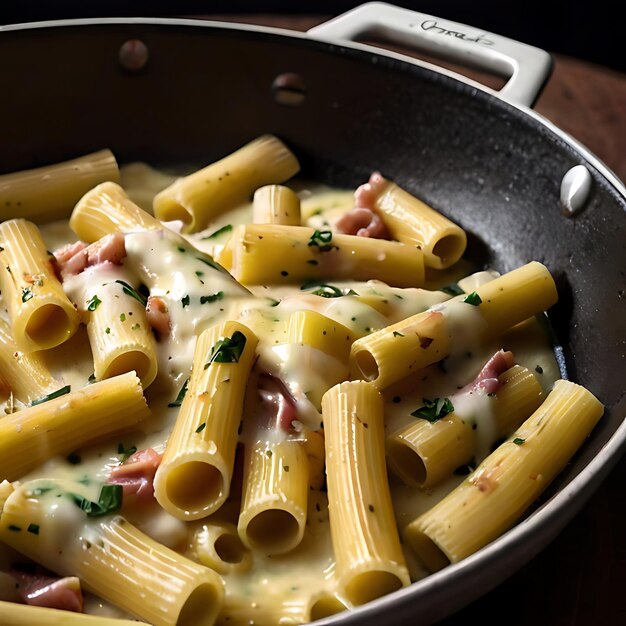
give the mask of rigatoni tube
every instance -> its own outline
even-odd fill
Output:
[[[499,335],[505,330],[526,319],[551,307],[558,299],[555,283],[547,268],[538,262],[531,262],[478,287],[472,294],[460,296],[355,341],[351,349],[351,369],[355,377],[361,376],[375,385],[379,389],[383,389],[413,373],[448,356],[454,346],[467,348],[467,341],[476,341]]]
[[[249,548],[270,555],[285,553],[296,547],[302,539],[306,522],[307,500],[309,485],[309,473],[306,449],[301,441],[285,439],[281,441],[264,442],[261,434],[257,441],[246,444],[245,450],[242,504],[238,524],[239,537]]]
[[[119,515],[89,513],[83,503],[93,503],[99,498],[92,486],[70,481],[40,479],[20,485],[5,499],[0,518],[0,539],[36,562],[62,575],[74,575],[79,577],[84,588],[130,613],[156,626],[212,626],[223,603],[223,582],[217,573],[184,557],[147,536]]]
[[[138,621],[90,615],[69,611],[29,605],[18,604],[14,602],[7,602],[0,600],[0,611],[3,626],[24,626],[28,625],[47,626],[138,626]]]
[[[130,372],[39,403],[7,416],[0,420],[0,479],[15,480],[54,455],[67,454],[86,444],[95,442],[105,437],[130,430],[150,414],[140,382],[134,372]],[[69,391],[68,387],[58,391]]]
[[[253,199],[253,222],[259,224],[269,223],[274,224],[297,225],[301,225],[300,206],[300,201],[297,194],[289,188],[281,185],[266,185],[256,190]]]
[[[77,203],[72,212],[69,223],[71,228],[81,240],[91,243],[113,232],[124,232],[132,230],[146,230],[162,228],[162,224],[154,217],[132,202],[122,187],[114,182],[105,182],[95,187],[85,194]]]
[[[435,506],[412,522],[405,529],[404,538],[431,571],[440,569],[450,563],[455,563],[475,552],[509,529],[563,468],[584,441],[603,414],[603,406],[586,388],[564,380],[558,380],[539,408],[460,485]]]
[[[370,179],[371,194],[374,194],[373,205],[393,238],[405,243],[422,246],[427,266],[437,269],[443,269],[451,266],[460,259],[466,248],[467,238],[464,230],[441,214],[391,181],[385,179],[376,172]]]
[[[132,290],[136,288],[136,282],[124,266],[110,263],[104,263],[88,267],[79,274],[65,279],[65,289],[76,304],[86,326],[94,362],[94,374],[98,381],[131,371],[135,371],[145,389],[154,381],[157,371],[156,342],[150,326],[147,320],[145,307]]]
[[[228,497],[234,464],[237,435],[242,416],[243,399],[258,340],[251,330],[238,322],[228,321],[204,331],[197,339],[190,381],[173,430],[168,440],[163,458],[155,477],[155,496],[163,508],[180,519],[192,520],[207,516],[219,508]]]
[[[465,420],[452,412],[433,422],[423,419],[416,419],[387,437],[387,454],[390,467],[406,484],[422,488],[430,486],[451,475],[455,469],[470,462],[476,455],[476,434],[472,420]],[[490,430],[494,438],[491,444],[500,437],[506,436],[535,410],[541,402],[542,394],[541,387],[535,376],[526,368],[516,364],[499,376],[502,386],[491,398],[484,391],[474,390],[473,393],[483,393],[488,404],[489,417],[494,427]],[[454,395],[451,399],[454,404]]]
[[[20,351],[13,339],[8,325],[4,320],[0,320],[0,376],[7,384],[16,399],[25,404],[37,399],[62,386],[60,382],[54,379],[40,353],[36,352],[26,353]]]
[[[213,218],[239,204],[248,201],[256,189],[264,185],[284,182],[296,174],[300,168],[298,161],[291,151],[276,137],[269,135],[263,135],[233,153],[210,165],[178,180],[155,196],[153,203],[155,216],[163,221],[180,220],[184,223],[184,232],[195,232],[204,229]]]
[[[336,572],[340,594],[354,605],[360,605],[407,585],[410,581],[399,538],[388,485],[384,445],[383,403],[381,394],[370,384],[362,381],[340,383],[328,391],[321,402],[326,442],[326,462],[331,536],[336,559]]]
[[[25,352],[48,349],[57,346],[71,337],[78,327],[79,321],[78,313],[67,297],[52,267],[51,256],[48,252],[44,241],[36,225],[23,219],[16,219],[0,223],[0,288],[9,313],[12,335],[17,345]]]
[[[419,248],[398,242],[333,233],[329,230],[317,230],[313,228],[278,224],[245,224],[234,230],[228,253],[232,254],[231,271],[235,278],[245,284],[288,284],[297,281],[328,279],[380,280],[394,286],[405,287],[418,287],[424,283],[424,262],[423,253]]]
[[[13,173],[0,176],[0,221],[16,217],[27,219],[40,223],[66,218],[80,197],[94,186],[105,181],[119,181],[119,172],[116,160],[110,150],[105,149],[85,156],[61,163]]]

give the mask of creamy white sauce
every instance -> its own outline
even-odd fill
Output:
[[[268,371],[283,379],[296,399],[299,419],[310,430],[320,428],[319,399],[325,390],[348,376],[346,365],[314,348],[286,344],[285,323],[291,313],[306,309],[316,311],[347,327],[357,338],[431,307],[447,316],[454,348],[443,369],[434,365],[384,391],[386,431],[391,432],[415,419],[410,414],[427,398],[450,397],[472,380],[492,354],[502,347],[513,350],[518,363],[544,372],[537,376],[546,390],[560,374],[542,329],[533,322],[506,335],[507,345],[480,339],[485,327],[478,308],[458,301],[448,302],[450,296],[436,288],[460,278],[469,268],[465,262],[429,282],[433,290],[392,288],[381,282],[330,281],[345,293],[356,292],[339,298],[323,298],[294,287],[240,287],[230,276],[206,264],[188,243],[209,254],[220,254],[233,232],[223,228],[249,221],[251,206],[247,205],[219,217],[201,233],[183,237],[169,229],[126,233],[126,256],[123,267],[112,269],[110,275],[90,270],[65,282],[66,291],[75,302],[85,302],[100,292],[103,284],[120,278],[120,271],[132,285],[141,282],[166,301],[173,331],[158,341],[158,378],[145,392],[153,414],[137,431],[79,451],[80,463],[73,464],[65,458],[54,458],[22,478],[21,482],[54,478],[73,483],[87,495],[96,499],[98,487],[120,461],[119,447],[153,448],[162,453],[179,409],[168,407],[190,374],[195,339],[201,331],[223,320],[237,318],[260,337],[255,372]],[[302,604],[311,593],[325,590],[334,594],[334,559],[330,538],[326,493],[311,490],[305,538],[291,553],[276,558],[255,553],[250,571],[225,574],[227,601],[234,599],[259,609]],[[70,341],[44,355],[55,376],[75,390],[87,384],[94,367],[83,327]],[[338,217],[352,206],[352,193],[302,184],[298,189],[306,224],[315,228],[332,227]],[[188,544],[196,526],[175,519],[156,505],[126,510],[126,517],[154,539],[176,549]],[[52,492],[44,499],[51,529],[49,540],[65,546],[69,537],[90,537],[95,533],[93,524],[68,498],[56,498]],[[442,498],[463,477],[454,476],[440,485],[421,491],[404,486],[393,476],[389,477],[397,521],[400,529]],[[460,396],[454,407],[458,415],[477,424],[477,460],[487,455],[495,439],[495,428],[485,393]],[[150,210],[152,197],[175,178],[138,163],[122,169],[122,182],[134,201]],[[55,223],[41,229],[51,250],[76,239],[65,224]],[[89,595],[85,609],[93,614],[123,616],[120,611]],[[467,293],[498,274],[482,271],[458,281]],[[413,581],[427,574],[413,556],[407,553]],[[0,550],[0,570],[5,569],[11,553]],[[203,304],[200,298],[221,293],[221,297]],[[0,578],[0,597],[6,593],[6,578]],[[224,229],[218,237],[206,238],[219,229]],[[258,429],[248,428],[245,432],[258,434]]]

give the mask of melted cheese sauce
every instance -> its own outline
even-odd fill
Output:
[[[457,279],[467,293],[498,274],[481,270],[471,275],[465,262],[442,274],[431,290],[394,288],[380,282],[331,282],[348,293],[349,289],[359,294],[325,299],[302,291],[299,286],[242,288],[230,276],[206,264],[206,258],[189,248],[189,242],[208,254],[217,255],[230,238],[227,228],[219,237],[206,237],[227,225],[235,225],[250,220],[251,206],[244,206],[217,219],[205,231],[189,236],[179,235],[177,223],[168,224],[170,230],[136,232],[126,235],[125,273],[167,301],[172,323],[172,333],[158,341],[158,377],[145,393],[153,414],[140,431],[77,452],[80,460],[55,457],[19,481],[42,479],[77,480],[86,494],[96,499],[95,489],[121,461],[118,447],[152,448],[162,452],[179,410],[169,406],[190,374],[195,338],[202,330],[225,319],[239,319],[260,337],[257,368],[282,377],[296,398],[299,420],[312,429],[318,430],[322,415],[309,397],[319,395],[337,381],[347,378],[347,369],[334,358],[318,350],[304,346],[285,345],[285,323],[292,312],[305,309],[317,311],[342,324],[358,338],[430,307],[445,312],[453,330],[456,346],[443,368],[431,367],[385,391],[385,418],[388,433],[415,419],[409,414],[423,404],[423,398],[448,397],[473,380],[489,357],[500,348],[513,350],[517,362],[539,373],[538,378],[546,391],[560,374],[545,334],[538,323],[529,323],[510,332],[499,342],[477,344],[474,338],[483,322],[477,309],[445,303],[451,297],[435,288]],[[250,570],[224,574],[227,596],[225,609],[218,623],[300,623],[299,612],[312,594],[324,591],[334,594],[334,559],[330,536],[326,493],[314,489],[309,495],[307,528],[302,543],[288,554],[272,557],[255,552]],[[151,537],[194,558],[190,545],[199,522],[185,524],[156,505],[122,511],[127,518]],[[94,367],[84,327],[69,341],[44,355],[60,386],[69,383],[74,390],[87,384]],[[306,225],[328,229],[352,204],[352,192],[302,185],[299,191]],[[407,487],[391,475],[390,482],[397,522],[400,528],[432,506],[464,477],[454,476],[436,487],[423,490]],[[478,448],[476,462],[488,454],[495,441],[495,429],[487,395],[481,392],[455,397],[455,412],[476,425]],[[121,184],[141,207],[150,210],[153,195],[175,179],[141,163],[123,167]],[[62,517],[62,533],[49,539],[63,546],[70,537],[89,538],[97,525],[68,500],[50,496],[43,499],[47,516]],[[53,250],[76,238],[65,223],[53,223],[41,228],[48,248]],[[77,300],[97,291],[86,272],[66,282],[67,292]],[[121,611],[88,594],[86,612],[122,617]],[[235,522],[239,502],[231,499],[214,517]],[[406,555],[414,581],[427,574],[410,554]],[[0,576],[0,598],[11,599],[12,591],[4,575]],[[8,550],[0,553],[0,570],[7,570],[15,555]],[[246,606],[259,618],[238,618],[237,606]],[[214,300],[202,303],[201,296],[215,295]]]

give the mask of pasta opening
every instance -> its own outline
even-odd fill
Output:
[[[224,533],[217,538],[214,544],[215,551],[219,558],[226,563],[233,564],[238,564],[242,562],[246,554],[246,550],[239,538],[230,533]]]
[[[310,608],[309,620],[314,621],[334,615],[346,609],[345,605],[341,602],[334,595],[325,594],[313,602]]]
[[[346,598],[354,605],[361,605],[387,594],[394,592],[402,587],[402,582],[398,576],[390,572],[375,570],[359,574],[350,580],[345,589]]]
[[[204,583],[195,589],[187,599],[181,610],[175,626],[213,626],[221,601],[220,595],[214,586],[208,583]]]
[[[389,446],[388,454],[391,461],[390,465],[395,472],[406,484],[414,486],[423,486],[427,477],[427,469],[423,460],[415,450],[399,441],[393,441]]]
[[[417,555],[430,572],[436,572],[450,564],[450,560],[431,538],[419,530],[411,538],[411,544]]]
[[[26,335],[42,349],[50,348],[60,344],[72,334],[72,325],[65,310],[61,307],[54,304],[46,304],[35,309],[28,319],[25,328]]]
[[[274,509],[270,509],[259,513],[251,519],[246,528],[247,537],[251,544],[262,549],[269,554],[275,554],[288,551],[297,545],[300,534],[300,527],[294,516],[287,511]]]
[[[451,233],[439,239],[433,247],[432,254],[440,260],[440,264],[437,268],[439,269],[448,267],[460,259],[465,249],[465,243],[462,238],[457,235]]]
[[[145,353],[135,350],[122,353],[111,361],[103,374],[101,378],[109,378],[135,370],[136,375],[141,381],[144,388],[152,381],[146,379],[150,372],[152,363],[149,357]]]
[[[206,509],[221,497],[223,486],[222,474],[212,465],[199,461],[191,461],[180,465],[171,469],[167,477],[166,492],[168,498],[172,504],[182,510],[192,513]]]
[[[193,216],[192,212],[179,203],[170,198],[163,197],[160,202],[159,213],[159,219],[162,221],[173,221],[178,220],[182,221],[184,225],[189,226],[193,221]]]
[[[369,352],[365,350],[362,350],[355,353],[355,357],[356,363],[366,380],[372,381],[379,377],[379,370],[378,365],[373,355]]]

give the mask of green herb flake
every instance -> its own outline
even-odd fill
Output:
[[[185,396],[187,391],[189,379],[187,379],[183,384],[175,400],[167,405],[170,408],[180,407]]]
[[[90,517],[97,517],[113,513],[119,510],[122,504],[123,490],[122,485],[114,484],[103,484],[101,488],[97,502],[91,501],[80,495],[68,493],[69,496],[74,503]]]
[[[177,246],[177,250],[182,253],[184,253],[188,250],[185,247],[181,246]]]
[[[111,330],[110,327],[106,327],[105,329],[105,333],[108,334],[110,334]]]
[[[393,331],[393,336],[396,337],[402,337],[406,336],[404,334],[397,331]]]
[[[135,299],[139,302],[145,307],[147,303],[147,298],[136,290],[130,285],[124,281],[119,279],[114,282],[121,285],[124,293]]]
[[[28,525],[27,530],[30,533],[35,535],[39,535],[40,530],[40,526],[36,524],[32,523]]]
[[[543,369],[540,365],[536,365],[535,370],[538,374],[543,374]]]
[[[29,406],[34,406],[62,396],[69,393],[71,389],[71,385],[67,385],[63,387],[42,397],[32,401]]]
[[[223,291],[219,291],[214,294],[200,297],[200,304],[211,303],[223,299],[225,295]]]
[[[90,311],[95,311],[101,303],[101,301],[98,297],[97,295],[94,295],[88,303],[87,306],[87,310]]]
[[[332,243],[332,239],[333,235],[331,230],[315,230],[308,243],[308,247],[316,247],[321,252],[326,252],[331,250],[336,247]]]
[[[194,431],[197,433],[201,433],[206,427],[206,422],[203,422],[203,423],[199,425],[197,429]]]
[[[205,370],[212,362],[227,363],[234,363],[238,362],[245,347],[246,341],[246,336],[239,331],[235,331],[232,337],[221,339],[212,347],[209,362],[205,365]]]
[[[126,316],[125,313],[121,313],[119,317],[120,321],[123,322],[126,320]]]
[[[454,411],[454,407],[449,398],[435,398],[433,401],[423,398],[424,405],[420,407],[411,413],[412,416],[424,419],[432,423],[433,423],[446,416]]]
[[[117,450],[118,455],[120,455],[120,461],[123,463],[131,456],[137,452],[137,446],[130,446],[129,448],[125,448],[124,444],[120,442],[118,445]]]
[[[228,225],[223,226],[207,236],[201,238],[201,240],[207,240],[216,238],[220,236],[225,233],[232,231],[233,227],[231,224],[226,224]]]
[[[190,304],[190,298],[189,294],[186,294],[181,300],[182,308],[184,308]]]
[[[440,290],[445,293],[452,296],[456,296],[464,294],[466,292],[456,283],[452,283],[445,286],[440,289]]]
[[[216,270],[228,274],[227,270],[223,267],[217,263],[210,257],[207,255],[203,257],[196,257],[197,260]]]
[[[90,384],[94,383],[96,380],[95,373],[93,373],[88,377],[87,382]]]
[[[23,303],[24,303],[28,301],[33,298],[33,294],[31,289],[29,288],[24,288],[22,291],[22,296],[21,298]]]
[[[467,303],[473,306],[479,306],[482,302],[482,300],[476,291],[475,291],[466,296],[466,298],[462,302]]]
[[[135,331],[140,329],[141,327],[142,326],[138,323],[136,323],[131,326],[131,330]]]
[[[15,532],[19,532],[22,530],[21,527],[11,524],[8,526],[8,530],[11,531]]]
[[[514,444],[519,446],[524,444],[526,440],[523,438],[518,438],[520,437],[513,439],[513,442]]]

